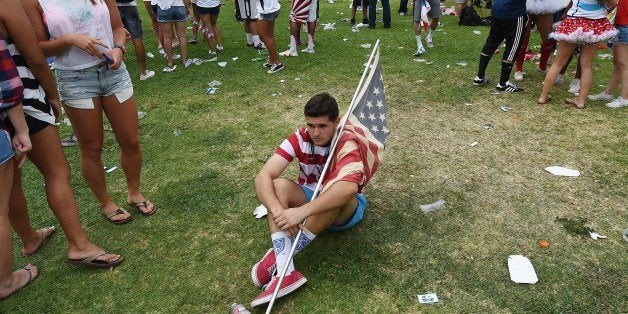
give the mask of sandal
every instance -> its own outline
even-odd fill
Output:
[[[75,265],[91,267],[102,268],[109,268],[117,266],[123,262],[123,258],[118,255],[118,258],[112,261],[100,260],[96,259],[99,257],[107,254],[111,254],[104,251],[101,251],[88,256],[84,258],[73,259],[67,258],[66,263]]]
[[[551,96],[547,96],[546,100],[542,102],[538,100],[537,99],[537,104],[542,105],[544,105],[552,101],[552,97]]]
[[[158,209],[156,205],[151,202],[147,200],[145,200],[145,201],[133,203],[129,203],[129,205],[139,212],[141,215],[145,216],[149,216],[154,214]],[[148,211],[148,212],[140,210],[143,206],[147,211],[152,203],[153,207],[152,210]]]
[[[123,224],[128,222],[132,220],[132,216],[130,216],[124,219],[118,220],[111,219],[115,216],[120,215],[126,214],[125,213],[124,209],[118,208],[115,212],[110,215],[108,215],[103,212],[102,213],[103,216],[112,223],[115,224]]]
[[[37,267],[31,264],[29,264],[22,268],[22,269],[26,270],[28,274],[28,279],[24,285],[18,288],[4,297],[0,298],[0,301],[6,299],[19,291],[27,286],[35,280],[39,276],[40,270],[38,269],[37,275],[33,276],[31,270],[31,269]]]
[[[581,110],[585,108],[584,106],[580,107],[581,106],[578,106],[574,99],[565,99],[565,104],[575,107],[576,109],[580,109]]]
[[[51,237],[56,231],[56,228],[53,226],[49,226],[51,227],[46,227],[36,230],[37,233],[41,235],[40,241],[37,246],[33,251],[29,253],[24,253],[26,252],[22,251],[22,255],[25,257],[29,257],[33,255],[38,252]],[[50,232],[46,234],[44,230],[48,229],[52,230]]]

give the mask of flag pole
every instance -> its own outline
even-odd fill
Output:
[[[380,40],[378,39],[375,44],[362,75],[349,107],[347,111],[341,120],[338,129],[334,135],[329,152],[333,154],[348,118],[354,107],[356,99],[361,89],[368,72],[371,68],[371,64],[380,44]],[[292,260],[295,251],[298,244],[298,240],[302,234],[303,230],[299,228],[297,235],[289,253],[287,262],[281,270],[279,274],[279,278],[266,311],[266,314],[270,314],[279,291],[282,282],[290,262]],[[333,158],[327,158],[327,160],[322,171],[312,196],[312,200],[317,197],[322,185],[323,179]],[[305,226],[307,218],[303,221],[302,225]]]

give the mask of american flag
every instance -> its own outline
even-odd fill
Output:
[[[371,63],[367,65],[369,69],[366,79],[360,88],[357,97],[336,147],[329,174],[325,179],[322,193],[336,181],[344,180],[358,183],[361,189],[367,184],[377,169],[382,158],[388,133],[386,115],[385,96],[381,66],[379,62],[379,51],[378,49]]]

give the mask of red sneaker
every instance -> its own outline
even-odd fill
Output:
[[[265,254],[261,260],[253,266],[251,273],[251,277],[253,282],[256,287],[261,288],[270,282],[272,278],[276,268],[276,261],[274,249],[270,248]]]
[[[277,297],[278,298],[285,296],[294,291],[300,287],[307,282],[307,279],[299,272],[295,270],[288,275],[283,278]],[[255,307],[269,302],[279,281],[278,275],[272,278],[265,291],[258,295],[256,299],[251,302],[251,307]]]

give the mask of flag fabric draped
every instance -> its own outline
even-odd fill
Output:
[[[367,78],[362,85],[357,96],[343,130],[334,152],[330,167],[330,171],[323,183],[322,193],[336,181],[350,181],[358,183],[361,189],[368,183],[378,167],[383,156],[387,136],[389,132],[387,127],[385,97],[383,78],[379,61],[379,51],[377,51],[370,64],[368,64],[369,70]]]

